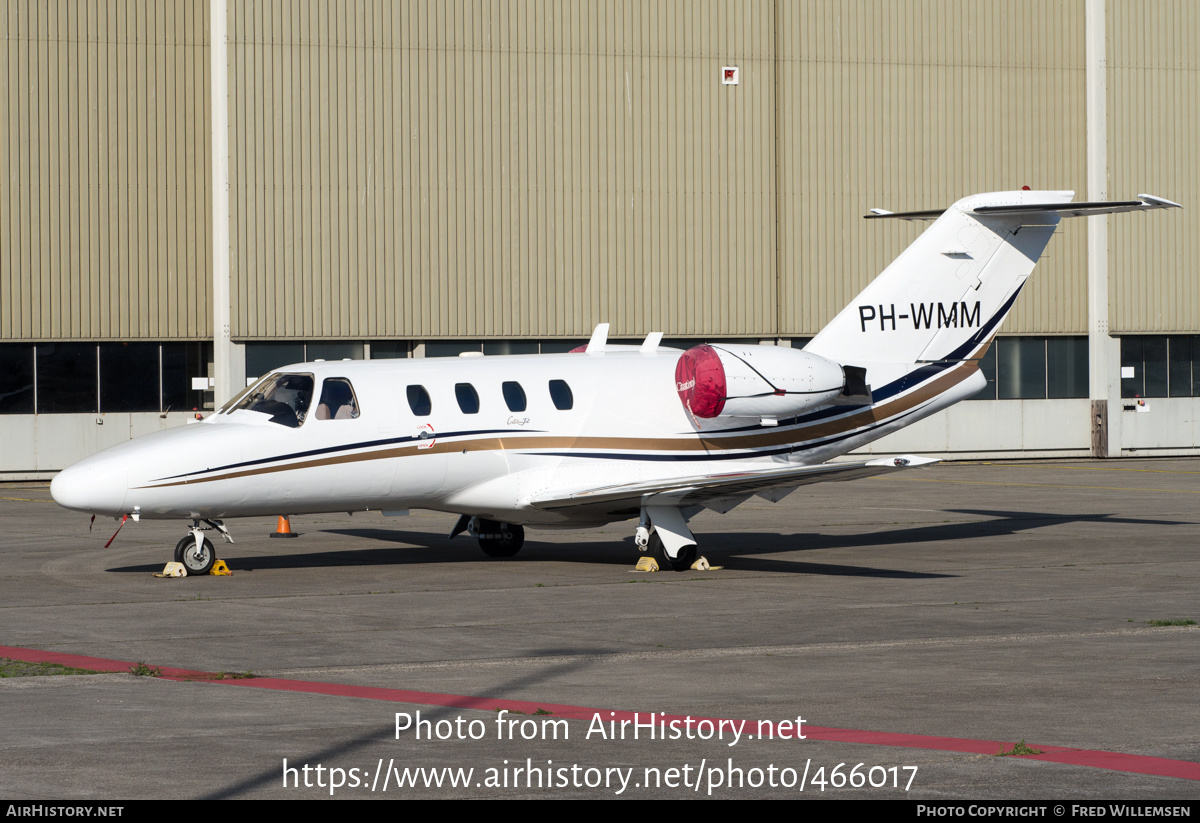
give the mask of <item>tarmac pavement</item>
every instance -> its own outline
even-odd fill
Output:
[[[714,572],[637,573],[632,522],[586,531],[527,531],[524,550],[513,560],[490,560],[466,537],[448,540],[453,516],[423,512],[392,519],[372,512],[292,518],[297,540],[269,540],[274,523],[265,519],[230,521],[236,545],[217,547],[233,576],[155,579],[184,530],[184,523],[128,522],[109,549],[101,548],[117,525],[61,510],[42,483],[0,484],[0,645],[201,672],[255,673],[256,680],[191,681],[118,674],[0,679],[0,795],[9,799],[407,797],[782,797],[1149,800],[1200,799],[1200,625],[1153,625],[1153,621],[1200,620],[1200,459],[944,463],[887,477],[807,486],[776,505],[756,498],[725,516],[705,511],[691,523]],[[592,711],[691,717],[678,738],[600,735]],[[1051,756],[1069,748],[1104,754],[1062,755],[1090,765],[992,755],[1021,739]],[[759,739],[756,722],[798,719],[805,738]],[[419,712],[430,724],[423,739],[395,725]],[[734,721],[702,728],[696,718]]]

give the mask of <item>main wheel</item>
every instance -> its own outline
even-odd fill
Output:
[[[695,561],[697,552],[695,545],[683,547],[679,552],[677,558],[673,559],[669,557],[658,533],[654,530],[649,537],[648,553],[653,556],[661,569],[670,569],[677,572],[688,570]]]
[[[481,520],[478,524],[479,531],[487,533],[501,533],[501,538],[479,538],[479,543],[482,550],[487,556],[496,558],[511,557],[517,554],[523,545],[524,537],[524,531],[522,526]]]
[[[174,557],[175,561],[183,564],[189,576],[207,575],[216,562],[216,554],[212,542],[204,538],[199,552],[197,552],[195,538],[192,534],[188,534],[175,546]]]

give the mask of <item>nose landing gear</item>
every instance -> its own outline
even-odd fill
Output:
[[[193,520],[193,525],[188,534],[177,543],[174,552],[174,560],[184,565],[189,576],[204,575],[210,572],[217,559],[212,542],[203,536],[202,532],[208,529],[200,526],[201,520]],[[234,541],[221,520],[203,520],[203,522],[220,531],[224,540],[232,545]]]

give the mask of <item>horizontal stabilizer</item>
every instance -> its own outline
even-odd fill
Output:
[[[1181,208],[1180,204],[1148,194],[1138,194],[1138,200],[1067,203],[1031,203],[979,206],[969,210],[971,213],[983,216],[992,215],[1008,216],[1053,213],[1063,217],[1085,216],[1166,208]],[[872,209],[871,213],[864,215],[864,219],[876,219],[895,218],[913,221],[934,220],[944,213],[946,209],[903,212],[887,212],[881,209]]]

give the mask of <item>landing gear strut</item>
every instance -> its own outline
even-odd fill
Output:
[[[200,525],[201,521],[197,519],[193,523],[189,533],[178,542],[174,551],[174,560],[183,564],[189,576],[205,575],[210,572],[217,558],[212,542],[203,536],[202,532],[208,530]],[[202,521],[220,532],[227,543],[234,542],[221,520],[206,520]]]

